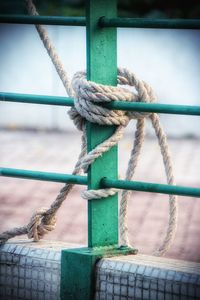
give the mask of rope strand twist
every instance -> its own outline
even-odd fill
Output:
[[[101,105],[104,103],[112,101],[145,102],[156,102],[156,97],[151,87],[145,82],[140,80],[131,72],[124,68],[118,68],[118,86],[109,86],[95,83],[87,80],[85,72],[77,72],[74,76],[71,82],[63,67],[54,47],[51,42],[45,29],[40,25],[35,25],[41,39],[58,73],[69,96],[75,97],[75,106],[70,109],[69,114],[75,125],[78,129],[83,131],[81,152],[72,174],[76,175],[87,171],[89,166],[99,157],[115,145],[122,139],[124,131],[130,120],[135,119],[137,120],[134,142],[129,161],[126,174],[126,180],[132,180],[135,172],[143,144],[145,131],[145,120],[148,118],[151,122],[157,137],[163,159],[167,181],[168,184],[174,185],[173,168],[170,153],[168,147],[166,136],[162,128],[158,115],[154,113],[135,112],[131,112],[115,110],[109,110]],[[28,225],[10,230],[5,232],[0,235],[0,243],[4,243],[9,239],[18,235],[26,234],[35,241],[39,240],[56,226],[56,213],[73,187],[73,184],[65,184],[52,204],[49,209],[43,207],[34,213]],[[85,126],[86,120],[101,125],[113,125],[117,126],[113,135],[88,153],[86,149],[86,133]],[[160,247],[154,254],[160,256],[164,254],[169,248],[173,241],[175,235],[177,224],[177,197],[173,195],[169,195],[169,222],[166,234],[163,242]],[[128,235],[127,219],[128,201],[132,192],[128,191],[123,191],[120,203],[119,222],[121,245],[130,246]],[[118,192],[118,189],[108,188],[110,189],[88,190],[83,192],[82,197],[87,200],[105,198]],[[29,14],[34,15],[38,14],[34,5],[31,0],[25,0]],[[127,86],[134,87],[135,91],[130,90]]]

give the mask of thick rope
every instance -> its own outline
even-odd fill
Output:
[[[168,184],[174,184],[172,164],[165,134],[162,128],[157,114],[139,112],[113,111],[99,106],[100,103],[115,101],[129,101],[140,102],[138,101],[149,102],[156,101],[156,98],[151,87],[143,81],[138,80],[134,74],[125,69],[118,69],[118,86],[114,87],[94,83],[86,80],[86,76],[85,72],[79,72],[75,74],[71,83],[54,48],[45,29],[40,25],[35,25],[41,39],[63,83],[68,95],[75,97],[75,107],[70,109],[69,115],[78,129],[83,131],[81,152],[72,174],[81,174],[82,171],[87,172],[89,166],[100,156],[119,142],[123,136],[124,130],[131,119],[137,119],[137,125],[134,143],[129,162],[126,174],[126,180],[130,180],[133,178],[138,161],[144,139],[145,117],[150,119],[154,129],[160,146]],[[73,184],[65,184],[54,201],[49,208],[42,208],[34,213],[28,225],[7,231],[0,235],[0,243],[4,243],[9,239],[15,236],[20,235],[27,234],[28,238],[32,238],[36,241],[40,240],[44,235],[55,228],[56,222],[55,214],[60,207],[73,187]],[[113,135],[88,153],[86,155],[86,143],[85,120],[102,125],[117,125],[117,129]],[[168,250],[174,238],[177,224],[177,202],[176,197],[169,195],[169,223],[166,235],[163,243],[155,254],[162,255]],[[131,191],[123,191],[120,206],[119,220],[121,244],[130,246],[128,236],[127,219],[128,201]],[[112,189],[87,190],[81,194],[86,200],[104,198],[114,194],[119,190]],[[38,15],[36,9],[31,0],[26,0],[29,15]],[[125,88],[121,85],[128,85],[135,88],[136,93]]]

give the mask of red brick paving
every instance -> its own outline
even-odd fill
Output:
[[[71,173],[77,157],[80,146],[79,134],[73,133],[20,132],[0,131],[0,165],[4,167]],[[48,206],[56,196],[62,184],[49,182],[43,182],[2,177],[0,177],[0,231],[27,223],[33,211],[42,206]],[[129,205],[129,227],[131,240],[141,253],[149,254],[160,245],[165,231],[168,218],[168,199],[167,195],[148,193],[135,192]],[[200,262],[200,198],[179,197],[179,219],[177,235],[171,250],[167,253],[167,257],[196,261]],[[80,193],[84,187],[76,186],[58,214],[57,228],[46,238],[82,244],[86,244],[87,238],[87,202],[81,198]],[[200,167],[200,140],[192,139],[171,139],[169,142],[174,161],[177,184],[191,186],[200,187],[199,171]],[[164,170],[158,146],[155,139],[147,139],[143,151],[136,174],[135,179],[144,181],[165,183]],[[130,136],[126,136],[120,144],[119,155],[119,174],[123,178],[132,143]]]

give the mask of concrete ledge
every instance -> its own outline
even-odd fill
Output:
[[[133,299],[142,300],[147,299],[156,300],[172,300],[200,299],[200,264],[189,262],[143,255],[139,254],[120,257],[102,259],[97,265],[96,272],[96,299],[111,299],[118,300]]]
[[[99,261],[96,268],[96,292],[95,299],[117,300],[120,299],[124,300],[137,299],[167,300],[171,299],[187,300],[200,299],[200,263],[195,263],[182,261],[141,255],[132,255],[112,258],[106,258]],[[37,243],[21,240],[16,240],[6,244],[0,248],[0,299],[4,300],[25,299],[49,300],[59,299],[60,289],[60,267],[61,249],[81,247],[80,246],[66,243],[45,241]]]
[[[0,248],[0,300],[30,299],[35,300],[55,300],[60,299],[60,273],[61,249],[78,247],[76,245],[59,242],[42,241],[37,243],[24,240],[16,240],[13,242],[9,242]]]

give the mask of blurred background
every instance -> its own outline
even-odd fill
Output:
[[[199,89],[200,79],[199,75],[200,59],[200,35],[198,30],[184,30],[118,29],[118,66],[130,68],[140,78],[148,82],[154,89],[158,97],[158,102],[166,103],[199,105]],[[0,90],[8,92],[55,95],[67,95],[33,25],[12,25],[0,24],[0,63],[1,67],[0,82]],[[58,107],[45,107],[33,105],[1,103],[0,108],[0,126],[4,128],[12,127],[16,128],[33,128],[53,130],[73,130],[72,122],[66,116],[66,109]],[[46,26],[50,36],[56,48],[66,70],[71,78],[76,71],[86,69],[86,52],[85,27]],[[145,1],[119,1],[119,15],[125,16],[167,18],[197,18],[200,14],[200,1],[168,1],[163,5],[163,1],[147,0]],[[181,116],[173,117],[166,115],[162,117],[167,133],[171,136],[200,136],[200,119],[196,117],[187,117]],[[35,1],[41,15],[84,15],[84,0],[52,1]],[[16,1],[9,0],[0,2],[0,13],[26,13],[24,1]]]
[[[118,29],[118,66],[127,67],[153,87],[160,103],[200,105],[199,87],[200,83],[200,34],[199,30]],[[7,167],[71,173],[80,149],[80,134],[74,127],[67,114],[68,108],[62,107],[0,102],[0,166]],[[0,92],[24,93],[31,94],[67,96],[58,76],[34,27],[30,25],[0,24]],[[199,155],[200,151],[200,118],[193,116],[161,115],[161,120],[168,137],[174,162],[177,184],[200,187],[199,171],[200,165]],[[54,183],[47,183],[4,178],[0,178],[0,231],[5,230],[14,226],[22,225],[27,222],[33,210],[45,205],[49,206],[58,192],[61,185]],[[149,253],[160,244],[165,232],[168,216],[167,196],[147,193],[134,193],[134,200],[130,202],[129,217],[131,239],[143,253]],[[199,200],[180,196],[179,226],[175,244],[167,256],[197,261],[200,260],[199,248],[200,244]],[[132,1],[118,1],[119,16],[154,18],[200,18],[200,4],[199,0],[185,1],[138,0]],[[84,27],[45,26],[66,70],[71,78],[75,72],[86,69],[86,33]],[[50,238],[86,244],[87,235],[86,204],[80,197],[81,188],[77,186],[71,196],[74,201],[67,201],[60,213],[61,220],[55,232],[50,234]],[[147,125],[147,136],[139,167],[134,179],[145,181],[165,183],[164,172],[158,146],[150,124]],[[85,16],[85,1],[73,0],[51,0],[47,1],[34,1],[41,15]],[[123,178],[132,143],[135,126],[134,120],[127,129],[125,137],[119,146],[119,174]],[[1,0],[0,5],[0,14],[27,14],[23,0]],[[18,206],[23,206],[23,210],[19,210]]]

